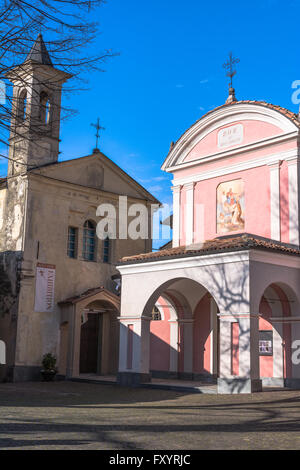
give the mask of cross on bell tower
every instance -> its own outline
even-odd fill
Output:
[[[98,147],[98,142],[100,138],[100,134],[99,131],[104,130],[106,129],[100,125],[100,120],[101,119],[97,118],[97,123],[93,123],[90,125],[96,128],[96,135],[95,133],[96,141],[96,146],[93,150],[93,153],[99,153],[100,151]]]
[[[59,139],[62,84],[72,76],[54,67],[41,34],[39,34],[23,64],[16,67],[7,73],[7,77],[13,84],[13,93],[11,122],[8,172],[9,176],[26,172],[28,169],[42,166],[57,161],[59,152]]]
[[[232,83],[234,75],[236,74],[236,70],[234,68],[234,64],[240,63],[240,59],[236,58],[233,57],[232,52],[230,52],[229,55],[229,60],[223,64],[223,68],[225,68],[227,72],[226,76],[230,78],[229,87],[229,95],[226,101],[226,103],[230,103],[237,100],[235,96],[235,90],[233,87],[233,83]]]

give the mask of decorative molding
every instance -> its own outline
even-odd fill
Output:
[[[199,254],[198,256],[169,259],[156,260],[150,262],[125,265],[120,265],[116,267],[122,275],[151,272],[153,273],[160,271],[178,269],[197,268],[204,266],[223,264],[229,263],[248,262],[249,260],[249,250],[245,250],[241,251],[235,251],[227,254],[222,253],[207,255]]]
[[[197,182],[230,174],[251,169],[262,166],[276,164],[280,161],[291,159],[294,159],[298,157],[298,149],[296,148],[288,151],[269,155],[265,157],[258,158],[244,162],[237,163],[229,166],[223,167],[217,169],[199,173],[185,177],[174,179],[173,182],[174,186],[183,185],[192,182],[196,183]]]
[[[208,134],[221,127],[229,124],[236,123],[246,120],[253,120],[267,122],[280,128],[284,135],[275,136],[255,143],[257,147],[271,144],[298,136],[299,131],[295,124],[281,113],[273,109],[255,104],[244,103],[233,106],[223,107],[211,113],[205,117],[200,119],[185,132],[176,143],[168,155],[162,166],[162,170],[168,171],[172,171],[172,167],[183,161],[191,150]],[[228,151],[231,155],[235,151],[241,153],[242,149],[253,149],[253,145],[242,146]],[[216,158],[220,158],[220,153]]]

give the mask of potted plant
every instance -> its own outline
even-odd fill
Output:
[[[43,368],[41,371],[41,374],[43,378],[43,381],[53,381],[58,371],[57,372],[56,363],[56,358],[53,354],[49,353],[43,356],[42,364]]]

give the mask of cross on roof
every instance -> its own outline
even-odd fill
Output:
[[[233,57],[232,52],[230,52],[229,55],[229,60],[223,64],[223,67],[227,70],[226,77],[227,75],[230,79],[229,88],[232,88],[232,79],[235,74],[236,74],[236,69],[235,71],[233,65],[240,62],[240,59],[236,58]]]
[[[95,127],[97,131],[95,135],[96,139],[96,146],[95,150],[98,150],[98,141],[100,137],[99,131],[101,130],[105,130],[105,128],[100,125],[100,120],[98,117],[96,124],[92,123],[91,122],[91,126]]]

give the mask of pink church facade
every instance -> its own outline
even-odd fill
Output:
[[[300,275],[299,226],[299,142],[300,122],[295,114],[283,108],[262,102],[248,101],[233,101],[208,113],[187,130],[171,148],[162,169],[173,174],[173,247],[158,252],[124,258],[118,267],[122,277],[122,289],[120,325],[120,351],[118,381],[122,384],[141,383],[155,377],[202,380],[218,384],[218,393],[247,393],[261,390],[263,386],[284,386],[300,388],[300,367],[297,354],[300,344],[300,298],[298,294]]]

